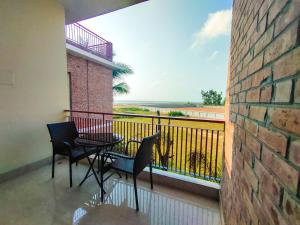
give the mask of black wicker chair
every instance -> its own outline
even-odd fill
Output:
[[[55,168],[55,156],[60,155],[68,157],[69,161],[69,169],[70,183],[70,187],[72,187],[72,164],[77,162],[82,159],[87,157],[87,156],[95,153],[97,149],[94,147],[89,147],[87,148],[82,146],[76,145],[74,140],[79,137],[79,134],[76,127],[75,123],[73,122],[67,122],[48,124],[47,125],[50,135],[53,149],[52,164],[52,178],[54,178]]]
[[[127,179],[127,174],[131,174],[133,177],[136,205],[136,211],[139,211],[139,206],[138,201],[137,190],[136,177],[142,172],[145,167],[149,166],[150,170],[150,177],[151,189],[153,189],[152,168],[152,157],[153,147],[155,143],[157,143],[158,138],[160,137],[160,133],[155,134],[155,135],[143,138],[141,141],[134,140],[130,140],[126,145],[125,149],[125,153],[127,153],[128,147],[130,142],[135,142],[140,143],[139,147],[135,156],[136,157],[131,157],[127,155],[114,152],[106,152],[102,154],[101,161],[101,182],[103,185],[104,179],[104,174],[111,169],[125,173]],[[104,191],[102,187],[101,200],[102,202],[104,199]],[[105,163],[107,158],[113,159],[111,163]]]

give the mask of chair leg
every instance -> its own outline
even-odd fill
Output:
[[[76,166],[78,166],[78,161],[76,161]]]
[[[125,173],[126,181],[128,178],[128,173]]]
[[[97,170],[98,174],[100,170],[100,155],[98,153],[97,160],[97,166],[98,172]]]
[[[153,189],[153,182],[152,169],[152,164],[151,162],[149,166],[150,170],[150,177],[151,189]]]
[[[101,167],[100,174],[101,190],[101,202],[105,201],[104,200],[104,178],[103,180],[104,174],[104,161],[103,156],[100,156],[101,158],[100,157],[101,161],[101,165],[100,165]],[[99,161],[99,158],[98,159]]]
[[[52,159],[52,178],[54,178],[55,168],[55,154],[53,154]]]
[[[136,176],[133,176],[134,184],[135,195],[136,205],[136,211],[139,211],[138,194],[137,191]]]
[[[70,160],[69,163],[69,171],[70,183],[70,187],[72,187],[72,164]]]

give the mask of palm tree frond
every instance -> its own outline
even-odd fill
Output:
[[[114,85],[113,86],[113,90],[114,94],[125,94],[129,93],[129,85],[128,87],[127,83],[123,82],[119,83],[118,83]]]
[[[114,63],[119,67],[118,69],[114,69],[112,73],[113,80],[114,79],[118,79],[125,75],[132,74],[133,72],[132,68],[128,65],[121,63]]]

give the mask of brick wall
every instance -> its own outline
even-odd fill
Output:
[[[300,28],[300,0],[235,0],[233,4],[233,13],[229,75],[227,93],[227,116],[226,139],[224,156],[223,177],[221,191],[221,202],[226,224],[235,225],[276,225],[280,224],[287,225],[295,225],[300,224],[300,189],[299,185],[300,161]]]
[[[100,65],[82,58],[67,53],[67,59],[68,73],[70,74],[71,84],[71,105],[73,110],[79,110],[99,112],[112,112],[113,93],[112,92],[112,70]]]

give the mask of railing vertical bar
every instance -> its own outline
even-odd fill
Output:
[[[190,143],[190,148],[189,163],[189,176],[191,173],[191,168],[192,156],[191,158],[192,154],[193,142],[193,133],[194,129],[192,127],[190,131],[191,137],[190,135],[190,140],[189,145]]]
[[[136,122],[134,122],[134,125],[133,130],[134,128],[133,133],[135,139],[136,136]],[[133,146],[134,144],[134,147],[131,152],[131,156],[132,154],[133,149],[137,148],[136,147],[136,145],[134,142]]]
[[[196,128],[196,129],[195,146],[194,144],[195,148],[194,153],[194,160],[193,158],[194,162],[193,161],[194,165],[194,177],[196,177],[196,176],[197,161],[196,160],[198,156],[197,154],[198,144],[197,146],[198,142],[198,135],[199,129]]]
[[[188,148],[187,144],[188,136],[188,129],[186,126],[185,131],[186,129],[185,144],[185,151],[184,162],[185,160],[184,165],[184,174],[186,174],[187,170],[186,166],[187,160],[187,154]]]
[[[202,172],[201,174],[202,162],[202,157],[203,153],[202,148],[203,150],[202,146],[203,148],[203,131],[201,128],[200,133],[201,131],[200,136],[200,150],[199,165],[199,176],[201,176]]]
[[[180,151],[180,173],[182,173],[182,155],[183,141],[183,127],[181,127],[181,135],[179,136],[181,136]]]
[[[178,163],[177,165],[178,161],[178,153],[179,155],[178,148],[178,125],[176,128],[176,147],[175,150],[176,154],[175,158],[176,156],[175,161],[175,170],[177,173],[178,167]]]
[[[205,153],[204,158],[205,156],[204,161],[205,159],[204,168],[204,178],[206,178],[206,174],[207,162],[207,154],[208,140],[208,130],[206,130],[206,142]]]
[[[219,131],[217,131],[217,136],[216,145],[216,149],[215,153],[216,151],[215,160],[215,174],[214,177],[216,181],[217,175],[217,169],[218,155],[219,141]]]
[[[211,134],[211,141],[210,156],[210,161],[209,166],[210,164],[209,175],[209,179],[211,179],[212,165],[212,161],[213,147],[214,132],[212,129]]]
[[[172,137],[170,141],[171,143],[170,142],[172,150],[171,151],[171,170],[175,171],[174,170],[174,165],[173,167],[174,161],[173,163],[174,159],[173,160],[174,156],[174,126],[172,126],[172,136],[170,137]]]

